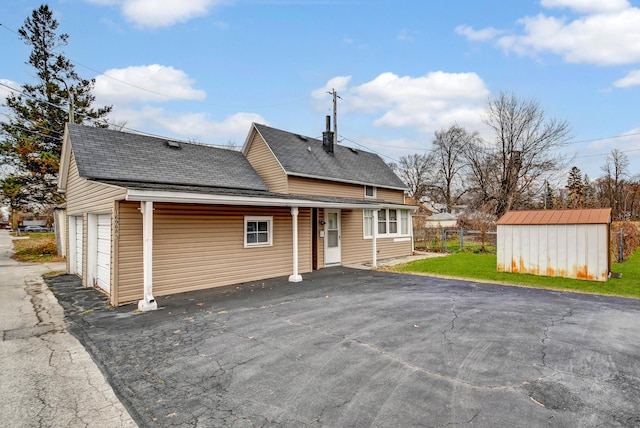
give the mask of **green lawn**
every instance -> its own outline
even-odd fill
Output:
[[[390,270],[398,272],[423,274],[476,280],[559,290],[640,298],[640,250],[637,250],[628,260],[621,264],[613,263],[612,272],[622,273],[622,279],[613,278],[604,283],[563,278],[547,277],[524,274],[497,272],[496,264],[496,255],[490,254],[458,253],[442,257],[425,259],[394,267]]]

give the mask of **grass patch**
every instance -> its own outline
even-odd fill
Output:
[[[557,290],[628,297],[640,298],[640,252],[638,249],[625,263],[613,263],[612,270],[623,274],[621,279],[609,279],[606,283],[600,282],[512,273],[497,272],[496,255],[490,254],[458,253],[442,257],[431,258],[400,265],[390,269],[396,272],[425,274],[515,285],[519,285]]]
[[[64,257],[58,257],[56,239],[54,233],[30,233],[21,235],[28,239],[17,239],[13,240],[14,254],[12,258],[21,262],[52,262],[65,261]]]

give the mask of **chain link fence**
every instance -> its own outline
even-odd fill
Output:
[[[423,228],[414,228],[414,241],[415,249],[420,251],[443,252],[447,253],[458,252],[496,253],[496,242],[497,238],[495,230],[488,231],[484,231],[455,228]]]

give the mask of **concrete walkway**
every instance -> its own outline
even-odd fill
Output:
[[[444,257],[450,254],[448,253],[441,253],[418,251],[414,251],[414,255],[393,258],[381,259],[377,261],[378,268],[391,267],[398,265],[407,263],[418,260],[437,257]],[[349,268],[369,270],[373,268],[371,262],[367,263],[361,263],[346,265],[344,266]]]
[[[40,276],[47,272],[65,270],[65,263],[31,264],[19,263],[11,259],[12,239],[7,231],[1,230],[0,235],[0,416],[3,427],[137,427],[87,352],[77,339],[66,331],[63,310]]]

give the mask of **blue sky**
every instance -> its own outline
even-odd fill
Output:
[[[456,123],[489,138],[482,120],[488,98],[509,91],[522,98],[538,100],[549,116],[568,121],[574,137],[563,153],[576,158],[572,162],[593,179],[601,174],[600,167],[613,147],[628,154],[632,175],[640,171],[640,1],[618,0],[450,0],[444,1],[396,0],[53,0],[48,3],[70,40],[65,52],[83,78],[96,78],[97,103],[114,105],[111,122],[125,122],[128,128],[160,135],[218,145],[243,144],[252,121],[314,137],[320,137],[332,104],[328,91],[335,87],[338,93],[338,132],[343,144],[377,151],[389,162],[401,156],[430,150],[434,132]],[[14,33],[41,2],[14,0],[0,3],[0,44],[3,58],[0,67],[0,83],[14,87],[33,80],[33,70],[25,63],[30,49]],[[0,86],[0,102],[6,95],[6,87]],[[566,175],[557,179],[566,184]]]

